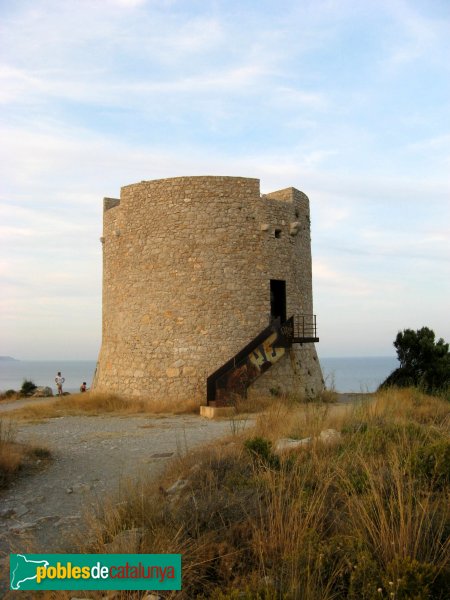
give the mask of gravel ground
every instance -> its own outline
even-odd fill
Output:
[[[54,418],[42,423],[18,424],[17,441],[47,446],[51,451],[53,459],[45,468],[19,478],[0,495],[0,556],[4,557],[11,552],[20,553],[32,550],[37,553],[61,552],[75,550],[70,535],[79,529],[84,512],[92,511],[98,500],[113,495],[118,489],[121,481],[127,478],[136,479],[142,476],[155,476],[162,472],[170,459],[199,445],[230,434],[234,423],[229,419],[211,421],[194,415],[176,416],[87,416]],[[0,595],[8,575],[2,568]],[[0,558],[3,567],[7,565],[6,558]],[[250,422],[245,421],[242,426],[248,426]]]

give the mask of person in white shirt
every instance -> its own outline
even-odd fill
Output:
[[[56,378],[55,376],[55,381],[57,388],[58,395],[61,396],[63,395],[63,383],[65,382],[65,378],[61,376],[61,372],[58,372]]]

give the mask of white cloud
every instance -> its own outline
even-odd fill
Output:
[[[190,4],[168,0],[109,0],[93,2],[40,0],[30,3],[12,3],[0,24],[4,49],[0,71],[2,204],[0,208],[2,255],[2,307],[9,343],[27,345],[27,328],[32,326],[37,348],[47,348],[47,354],[67,352],[63,333],[70,325],[71,344],[79,350],[99,344],[100,318],[102,196],[119,197],[121,186],[141,180],[184,175],[238,175],[260,178],[262,193],[292,185],[307,193],[311,201],[316,302],[327,338],[356,348],[354,324],[371,335],[359,334],[367,349],[374,338],[390,347],[392,330],[432,314],[440,334],[447,338],[448,316],[443,307],[448,277],[447,224],[449,220],[448,133],[441,125],[449,120],[445,89],[440,80],[422,98],[392,84],[412,65],[445,69],[447,21],[425,5],[418,10],[412,2],[355,3],[350,1],[273,4],[211,3]]]
[[[330,102],[326,95],[322,93],[309,91],[282,86],[276,88],[271,96],[272,104],[282,106],[285,108],[294,108],[307,106],[316,109],[323,110],[329,106]]]
[[[365,277],[361,276],[356,276],[349,271],[346,272],[341,269],[332,268],[325,260],[315,259],[313,267],[313,276],[317,287],[324,291],[324,293],[329,294],[331,289],[334,296],[347,297],[347,289],[352,289],[352,296],[365,297],[372,295],[376,289],[376,283]],[[345,286],[342,285],[345,281]]]
[[[144,6],[147,2],[149,0],[106,0],[109,2],[115,5],[116,5],[127,8],[135,8],[140,6]]]

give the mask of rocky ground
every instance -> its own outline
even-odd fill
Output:
[[[193,415],[176,416],[134,416],[60,417],[40,423],[19,424],[16,441],[47,446],[53,455],[49,465],[37,464],[35,472],[20,477],[6,490],[0,493],[0,549],[3,565],[7,565],[7,555],[11,552],[17,553],[26,552],[46,553],[76,550],[73,535],[81,529],[85,513],[91,513],[99,500],[113,496],[127,479],[135,480],[142,476],[155,476],[163,470],[170,459],[194,447],[232,433],[237,421],[227,420],[210,421]],[[9,574],[2,568],[1,595]],[[245,421],[240,426],[246,426],[249,422]]]

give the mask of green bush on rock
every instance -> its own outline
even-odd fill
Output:
[[[30,380],[28,380],[24,379],[20,392],[20,394],[24,396],[28,396],[32,395],[37,388],[37,386]]]

